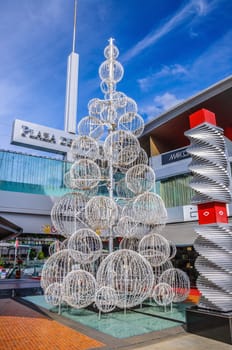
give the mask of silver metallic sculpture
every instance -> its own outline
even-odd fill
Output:
[[[226,312],[232,310],[232,227],[228,224],[209,224],[200,225],[194,229],[198,235],[194,245],[195,249],[200,255],[197,259],[195,265],[200,274],[197,280],[197,286],[202,294],[199,305],[201,308]],[[193,174],[193,178],[190,185],[196,192],[191,203],[198,204],[213,202],[230,203],[231,199],[229,167],[225,146],[225,142],[222,129],[212,124],[204,123],[187,131],[185,134],[191,142],[188,152],[192,158],[189,168]]]
[[[123,78],[123,67],[116,59],[119,53],[111,38],[104,52],[106,59],[99,68],[99,72],[104,99],[94,98],[88,102],[88,115],[81,120],[78,126],[78,136],[72,144],[73,163],[69,171],[65,174],[64,183],[72,191],[59,199],[55,204],[51,213],[52,221],[58,232],[66,238],[65,243],[60,246],[58,252],[54,253],[55,248],[51,248],[51,255],[45,264],[42,273],[41,284],[47,301],[54,305],[64,303],[79,309],[95,303],[100,312],[110,312],[116,307],[124,309],[139,305],[152,294],[160,276],[166,269],[171,267],[169,242],[160,235],[167,219],[167,212],[162,198],[154,193],[155,177],[153,169],[148,166],[148,157],[136,138],[143,132],[144,124],[143,118],[138,114],[137,103],[123,93],[116,90],[116,84]],[[170,287],[164,286],[162,292],[166,305],[170,300]],[[118,236],[122,239],[119,250],[115,252],[114,241]],[[107,238],[109,243],[107,253],[102,250],[102,242]]]

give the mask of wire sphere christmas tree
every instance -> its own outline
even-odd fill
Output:
[[[78,123],[78,135],[72,144],[73,163],[69,172],[65,173],[64,182],[71,192],[59,199],[52,209],[51,218],[54,226],[66,239],[65,244],[52,254],[45,265],[42,273],[41,284],[46,296],[46,300],[54,305],[64,302],[75,308],[85,307],[94,302],[100,312],[110,312],[116,307],[125,309],[140,304],[151,295],[161,273],[167,268],[171,268],[169,242],[160,236],[167,219],[167,212],[162,198],[154,193],[155,174],[152,168],[148,166],[148,157],[137,140],[144,130],[144,122],[138,111],[136,102],[122,92],[116,91],[116,84],[122,79],[124,71],[122,66],[116,59],[120,53],[111,38],[104,52],[106,60],[99,67],[100,85],[104,99],[94,98],[88,102],[88,115]],[[115,251],[114,240],[118,235],[123,241],[119,247],[119,251]],[[102,252],[102,240],[108,239],[108,254]],[[171,286],[161,289],[166,294],[173,295]],[[158,270],[156,278],[153,271]]]

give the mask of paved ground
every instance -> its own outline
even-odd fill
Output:
[[[212,350],[232,350],[230,345],[187,333],[186,333],[182,327],[174,327],[161,332],[154,332],[148,335],[139,336],[120,340],[88,328],[75,322],[67,320],[56,314],[50,315],[22,304],[13,299],[0,299],[0,350],[88,350],[92,349],[103,350],[112,350],[116,349],[129,350]]]

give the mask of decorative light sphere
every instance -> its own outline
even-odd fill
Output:
[[[73,233],[79,228],[84,227],[85,217],[84,212],[85,208],[88,198],[81,193],[71,192],[73,193],[68,193],[61,197],[54,205],[51,212],[51,219],[53,224],[59,233],[66,237],[70,237],[72,233]]]
[[[81,120],[78,124],[78,134],[80,135],[84,135],[89,136],[95,139],[99,139],[104,133],[104,126],[99,119],[93,116],[86,116],[85,118],[81,119]]]
[[[134,136],[138,137],[143,133],[144,127],[144,121],[142,117],[138,114],[133,112],[127,112],[120,117],[118,121],[118,127],[119,129],[131,132]]]
[[[120,198],[133,198],[135,195],[128,187],[126,183],[124,178],[121,179],[121,180],[116,183],[116,189],[117,197]]]
[[[160,283],[156,285],[153,292],[153,297],[156,303],[161,306],[166,306],[172,303],[174,296],[174,294],[172,288],[169,284],[165,283]]]
[[[74,159],[85,158],[92,159],[90,160],[95,160],[99,156],[98,152],[99,146],[98,148],[98,144],[95,139],[89,136],[85,135],[78,135],[72,143],[71,149]]]
[[[181,302],[185,300],[188,297],[190,289],[190,283],[189,278],[185,272],[179,269],[175,268],[171,268],[163,272],[159,279],[159,283],[166,283],[170,285],[172,289],[174,295],[173,300],[173,302]]]
[[[166,223],[167,217],[167,211],[165,207],[164,203],[161,197],[158,195],[154,193],[148,192],[144,192],[146,193],[141,194],[134,199],[133,208],[134,214],[137,220],[148,224],[163,225]]]
[[[104,50],[104,55],[106,59],[116,59],[118,57],[119,53],[119,51],[117,47],[113,44],[106,46]]]
[[[169,260],[173,259],[175,256],[177,252],[177,250],[176,246],[173,242],[169,240],[170,249],[170,253]]]
[[[113,92],[112,96],[113,104],[116,109],[118,108],[122,108],[126,106],[127,104],[128,97],[123,93],[118,91],[114,91],[116,92]]]
[[[50,284],[57,283],[61,284],[66,275],[72,270],[72,267],[75,263],[74,259],[71,257],[70,252],[68,249],[64,249],[54,254],[46,260],[45,264],[44,264],[41,275],[41,287],[43,288],[44,292]]]
[[[113,288],[106,286],[104,286],[97,290],[95,297],[95,303],[97,307],[100,311],[105,313],[110,312],[114,310],[118,302],[118,297],[116,292]]]
[[[90,226],[94,229],[106,229],[114,225],[118,217],[118,209],[117,205],[114,200],[109,197],[101,196],[98,196],[91,198],[88,202],[85,209],[85,215],[88,222]]]
[[[154,188],[155,180],[155,174],[152,168],[149,166],[142,164],[140,165],[136,165],[129,169],[126,174],[125,181],[127,186],[130,190],[136,194],[140,194],[144,192],[149,191]]]
[[[45,300],[47,303],[52,305],[55,306],[59,305],[61,302],[62,297],[61,294],[61,284],[56,282],[51,284],[45,289],[44,295],[45,299]]]
[[[123,66],[117,61],[113,61],[107,60],[100,65],[99,70],[99,75],[101,80],[108,80],[112,81],[116,83],[120,81],[122,79],[124,72]]]
[[[126,237],[129,238],[134,236],[134,232],[133,230],[136,225],[135,221],[130,217],[126,216],[122,216],[118,222],[115,228],[116,231],[118,235],[122,237]]]
[[[72,235],[69,239],[68,245],[68,249],[70,249],[70,253],[74,259],[76,261],[83,264],[90,263],[94,262],[96,260],[100,257],[102,250],[102,242],[100,238],[93,230],[87,228],[83,228],[72,234]]]
[[[67,274],[63,281],[62,290],[62,295],[64,300],[69,305],[77,309],[86,307],[91,304],[94,300],[96,289],[96,283],[95,279],[92,274],[84,270],[74,270]]]
[[[173,268],[173,266],[172,262],[168,259],[169,260],[166,260],[163,264],[155,266],[153,266],[154,278],[154,286],[158,284],[159,283],[159,279],[163,272],[169,269]]]
[[[127,165],[134,161],[137,157],[140,150],[140,146],[137,138],[130,133],[122,130],[118,130],[113,132],[109,134],[104,143],[104,153],[107,159],[112,159],[113,165],[124,166],[122,165]]]
[[[143,148],[140,148],[140,150],[135,160],[131,163],[127,165],[121,166],[120,165],[119,170],[123,173],[125,173],[132,167],[139,164],[143,164],[147,165],[148,163],[148,157],[146,153]]]
[[[117,306],[121,308],[126,308],[141,304],[150,294],[154,280],[152,268],[148,261],[135,251],[127,250],[122,250],[116,251],[108,255],[101,263],[98,270],[96,279],[99,286],[107,286],[112,288],[116,291],[118,298]]]
[[[95,99],[91,99],[88,104],[88,108],[89,114],[92,118],[93,117],[99,118],[99,116],[101,112],[103,105],[102,100],[101,100],[97,98],[93,98]]]
[[[150,262],[152,266],[156,266],[161,265],[169,258],[170,252],[170,246],[168,241],[162,236],[158,234],[154,233],[150,233],[142,238],[139,244],[138,250],[140,254]]]
[[[93,161],[89,159],[78,159],[80,160],[73,162],[75,163],[71,166],[70,173],[71,181],[73,181],[76,187],[81,190],[88,189],[95,187],[99,182],[101,178],[101,173],[99,168],[97,164]]]

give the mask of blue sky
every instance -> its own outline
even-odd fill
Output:
[[[120,52],[118,60],[123,64],[125,72],[123,79],[116,88],[137,101],[139,113],[148,121],[178,103],[232,74],[232,28],[231,24],[232,0],[78,0],[76,52],[80,54],[78,120],[88,114],[87,105],[90,99],[96,97],[103,98],[99,85],[98,68],[105,58],[103,52],[109,38],[113,37]],[[72,49],[73,17],[73,0],[0,0],[0,148],[20,151],[23,149],[9,144],[13,120],[17,118],[34,123],[56,128],[63,130],[65,98],[67,58]]]

